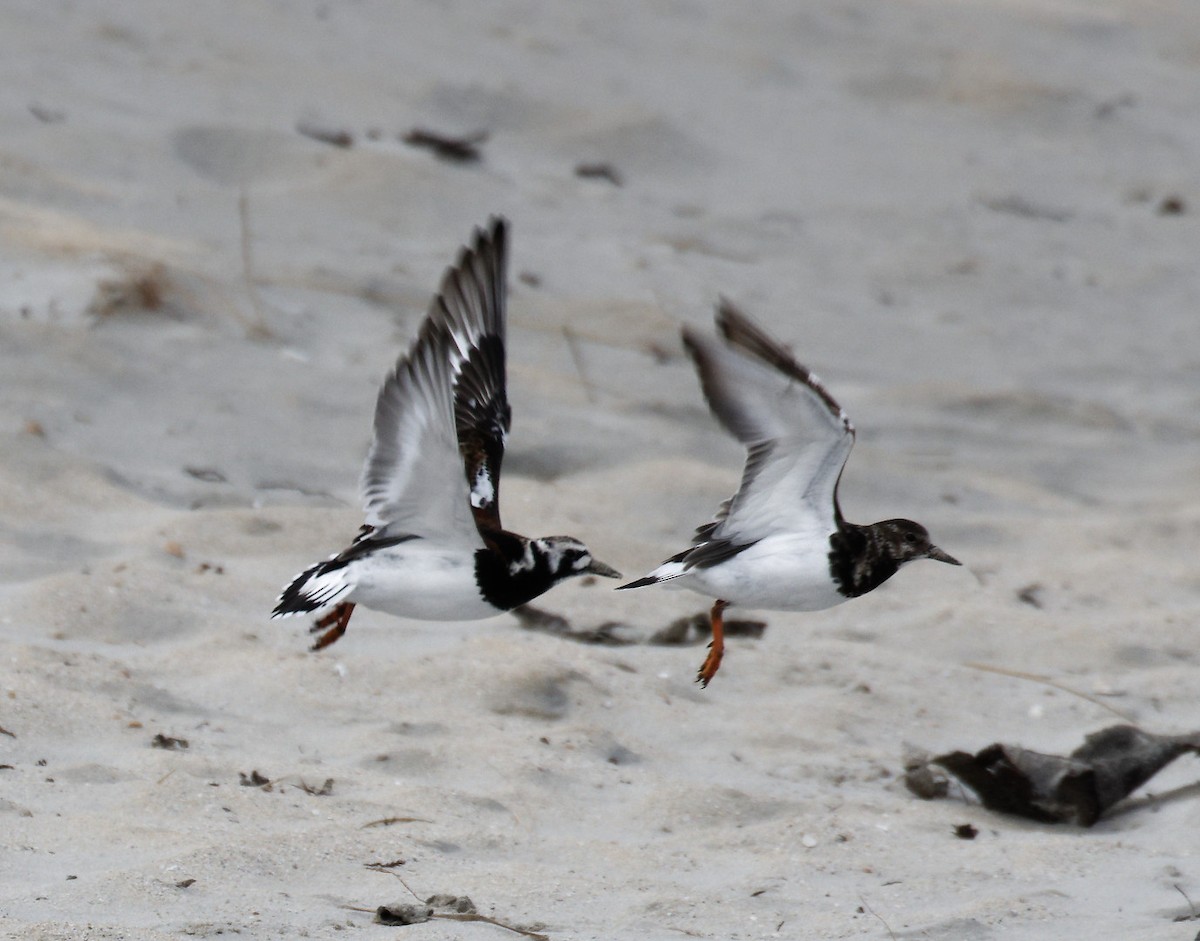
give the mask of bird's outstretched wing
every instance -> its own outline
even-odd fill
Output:
[[[684,328],[683,343],[694,360],[707,401],[720,423],[747,447],[747,458],[738,492],[721,507],[714,521],[697,529],[697,546],[686,555],[687,566],[710,564],[774,533],[833,532],[841,516],[837,504],[837,483],[854,441],[854,428],[840,407],[820,382],[783,347],[723,298],[715,316],[720,340]]]
[[[510,415],[504,390],[505,270],[507,223],[494,217],[486,230],[476,229],[472,241],[445,274],[416,340],[384,381],[376,403],[373,439],[362,471],[361,490],[367,525],[374,528],[373,538],[408,533],[482,546],[476,519],[481,511],[499,520],[497,504],[499,467]]]
[[[511,415],[506,389],[506,302],[507,228],[497,220],[492,227],[488,252],[476,252],[444,284],[439,300],[445,317],[454,322],[462,321],[478,326],[478,335],[458,368],[454,389],[455,426],[465,478],[469,488],[470,507],[479,531],[486,534],[502,529],[499,505],[500,472]]]

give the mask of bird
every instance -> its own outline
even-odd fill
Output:
[[[503,217],[492,217],[484,228],[475,228],[471,239],[445,273],[415,340],[383,381],[375,405],[373,435],[359,482],[366,522],[347,548],[304,570],[280,593],[272,618],[315,613],[313,651],[326,648],[344,635],[356,604],[398,616],[432,621],[484,619],[526,604],[566,578],[589,575],[620,579],[619,571],[594,558],[584,543],[570,536],[529,538],[503,528],[500,513],[500,473],[511,417],[506,388],[506,274],[510,225]]]
[[[618,587],[625,590],[656,584],[687,588],[716,599],[709,614],[713,639],[696,679],[705,688],[719,670],[724,651],[724,611],[731,605],[775,610],[808,611],[825,609],[874,590],[910,561],[928,559],[961,566],[960,562],[932,543],[926,527],[907,519],[890,519],[862,526],[844,519],[838,500],[838,484],[855,439],[855,429],[842,408],[813,373],[726,298],[720,298],[715,319],[719,339],[684,326],[682,343],[694,362],[707,403],[720,424],[746,447],[747,455],[738,491],[722,504],[712,520],[696,529],[692,546],[669,558],[646,576]]]

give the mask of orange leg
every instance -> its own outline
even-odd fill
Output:
[[[344,602],[335,606],[327,615],[315,621],[309,632],[315,634],[322,632],[310,649],[315,652],[332,644],[342,637],[346,630],[356,603],[352,602]]]
[[[723,611],[730,603],[717,599],[711,610],[711,619],[712,639],[706,659],[698,672],[697,681],[702,687],[706,687],[719,669],[724,653],[724,642]]]

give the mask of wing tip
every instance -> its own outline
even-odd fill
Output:
[[[503,214],[495,213],[490,215],[485,227],[477,227],[475,233],[475,241],[477,246],[489,242],[503,249],[507,247],[508,235],[511,224]]]
[[[715,321],[718,331],[729,346],[736,348],[809,387],[823,402],[832,415],[842,421],[846,430],[853,435],[854,428],[844,410],[818,377],[807,367],[798,361],[789,348],[774,338],[727,297],[720,294],[716,307]]]
[[[749,322],[749,319],[729,297],[719,293],[714,317],[716,324],[723,334],[727,334],[727,324],[737,322]]]
[[[395,521],[397,512],[420,514],[404,497],[415,468],[422,460],[415,446],[432,442],[437,449],[462,449],[458,414],[465,372],[472,374],[479,398],[488,395],[497,401],[498,423],[506,433],[511,420],[505,392],[506,276],[510,222],[496,212],[474,227],[452,263],[445,268],[413,341],[399,357],[381,385],[376,400],[372,441],[359,478],[360,495],[369,525],[381,525]]]
[[[466,327],[466,339],[469,343],[478,334],[493,333],[503,338],[505,331],[505,309],[508,245],[510,224],[504,216],[494,213],[484,225],[474,227],[469,243],[461,246],[453,264],[446,268],[430,305],[423,330],[427,327],[431,333],[444,330],[453,338]],[[480,320],[472,329],[467,320]]]
[[[473,258],[485,259],[495,258],[497,271],[503,277],[507,259],[507,250],[511,225],[508,219],[500,213],[489,215],[487,223],[473,227],[470,243],[462,246],[454,263],[447,271],[445,277],[449,277],[453,272],[470,267]]]

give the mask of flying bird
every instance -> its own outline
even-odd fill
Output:
[[[716,599],[711,610],[712,644],[696,679],[705,687],[718,670],[724,653],[723,611],[731,605],[778,610],[805,611],[825,609],[876,589],[906,563],[920,558],[962,564],[932,543],[926,528],[908,519],[891,519],[862,526],[845,521],[838,502],[838,483],[855,438],[854,426],[824,386],[783,347],[724,298],[715,314],[719,339],[683,328],[683,344],[695,363],[705,397],[717,420],[748,449],[739,490],[720,507],[713,520],[697,528],[692,546],[670,558],[643,578],[618,587],[628,589],[661,583],[690,589]]]
[[[331,645],[345,633],[356,604],[398,616],[429,620],[470,620],[490,617],[527,603],[565,579],[588,574],[619,579],[619,572],[593,557],[583,542],[569,536],[528,538],[503,528],[500,513],[500,472],[511,416],[506,390],[506,282],[508,223],[493,217],[485,229],[479,229],[445,274],[415,341],[383,382],[376,402],[373,439],[363,469],[360,486],[366,521],[351,546],[302,572],[282,591],[271,617],[316,613],[314,651]]]

